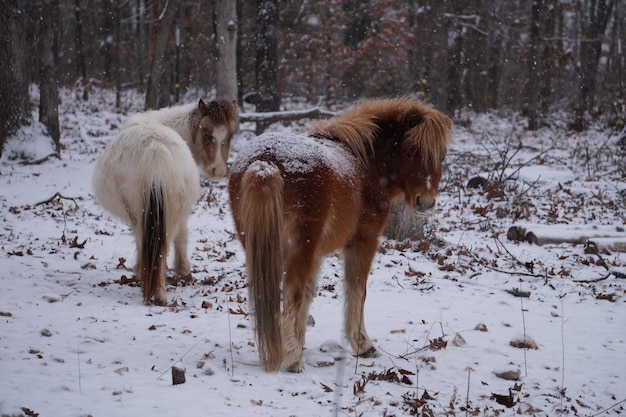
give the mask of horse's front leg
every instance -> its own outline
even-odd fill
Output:
[[[378,244],[377,237],[371,238],[356,238],[344,248],[345,262],[345,328],[346,336],[354,351],[360,357],[379,357],[378,353],[367,333],[364,321],[364,305],[366,297],[366,288],[368,276]]]

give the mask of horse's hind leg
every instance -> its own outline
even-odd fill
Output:
[[[190,263],[188,258],[187,251],[188,233],[186,219],[182,220],[176,237],[174,241],[175,261],[175,270],[177,274],[184,278],[190,277],[191,271]]]
[[[158,260],[160,273],[157,278],[156,276],[155,285],[153,291],[153,299],[155,305],[163,306],[167,305],[167,297],[166,293],[167,285],[166,275],[167,271],[167,259],[169,250],[169,243],[167,238],[163,247],[163,251]]]
[[[378,243],[376,238],[372,239],[361,238],[363,239],[356,239],[345,248],[345,326],[346,336],[356,354],[363,357],[378,357],[379,355],[366,331],[364,321],[364,305],[366,297],[366,288],[367,280],[372,260],[376,251]]]
[[[149,302],[151,298],[156,305],[167,306],[166,283],[166,272],[167,268],[166,261],[168,253],[168,246],[167,241],[163,246],[163,251],[156,260],[158,265],[149,265],[141,262],[141,257],[145,255],[143,249],[143,240],[137,237],[137,262],[134,268],[137,278],[141,281],[143,286],[149,285],[149,290],[144,293],[145,302]],[[155,277],[145,270],[142,270],[142,264],[144,268],[148,268],[161,272]],[[132,230],[139,237],[143,232],[139,228]],[[151,282],[147,281],[154,280]]]
[[[305,339],[306,325],[309,307],[316,289],[316,280],[319,263],[307,256],[291,256],[287,263],[283,297],[284,309],[281,320],[281,333],[283,341],[283,360],[289,372],[299,372],[304,368],[303,356],[302,356]]]
[[[308,321],[308,314],[311,303],[317,289],[317,285],[319,270],[321,262],[321,259],[318,259],[315,263],[312,271],[311,278],[304,292],[303,300],[300,306],[299,316],[298,323],[302,326],[301,331],[297,334],[300,336],[299,343],[303,346],[305,342],[306,325]]]

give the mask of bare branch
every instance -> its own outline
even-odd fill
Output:
[[[53,196],[46,200],[36,203],[35,206],[37,206],[49,203],[53,201],[57,198],[71,200],[78,208],[78,205],[76,201],[76,199],[81,199],[81,197],[74,198],[70,197],[66,197],[62,195],[58,192],[56,192]]]
[[[35,160],[32,161],[28,160],[20,161],[19,164],[22,165],[39,165],[47,161],[52,158],[55,158],[60,159],[60,154],[55,152],[42,158]]]

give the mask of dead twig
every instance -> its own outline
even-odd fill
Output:
[[[500,241],[498,237],[495,237],[496,244],[506,251],[507,254],[521,266],[525,268],[530,273],[534,273],[534,267],[532,262],[528,262],[524,263],[522,262],[509,251],[504,244]]]
[[[493,271],[510,275],[514,275],[525,276],[543,279],[547,281],[547,274],[540,274],[523,272],[515,271],[508,271],[493,267],[489,265],[479,258],[472,254],[475,260],[479,262],[483,266]]]
[[[77,208],[79,207],[77,202],[75,201],[78,199],[82,199],[82,197],[75,197],[77,198],[70,197],[66,197],[61,194],[57,191],[53,196],[46,200],[41,201],[35,204],[35,206],[37,206],[50,203],[56,199],[56,198],[70,200],[75,204]]]
[[[47,161],[51,158],[55,158],[60,159],[60,154],[56,152],[51,154],[37,160],[29,161],[28,160],[22,161],[19,162],[19,165],[39,165]]]
[[[579,280],[574,280],[574,282],[579,283],[594,283],[602,281],[608,279],[611,275],[611,273],[607,273],[606,275],[596,278],[591,279]]]

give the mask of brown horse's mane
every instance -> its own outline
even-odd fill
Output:
[[[205,116],[209,118],[214,126],[225,125],[234,130],[234,126],[236,117],[236,107],[235,102],[227,100],[216,100],[214,101],[206,102],[206,114],[202,115],[196,103],[193,108],[193,109],[189,115],[191,125],[197,128],[200,121]]]
[[[316,123],[310,132],[311,136],[337,140],[347,145],[358,158],[367,166],[369,159],[367,155],[369,147],[373,154],[375,141],[383,126],[390,124],[405,123],[407,127],[403,143],[404,151],[421,155],[423,167],[429,169],[439,164],[446,154],[447,144],[450,138],[452,123],[451,119],[424,102],[414,100],[408,97],[394,99],[383,99],[367,100],[359,103],[346,112],[328,120]]]
[[[206,104],[209,116],[214,124],[218,125],[223,124],[230,125],[234,123],[236,110],[235,104],[233,101],[225,100],[215,100],[217,101],[212,101]]]

